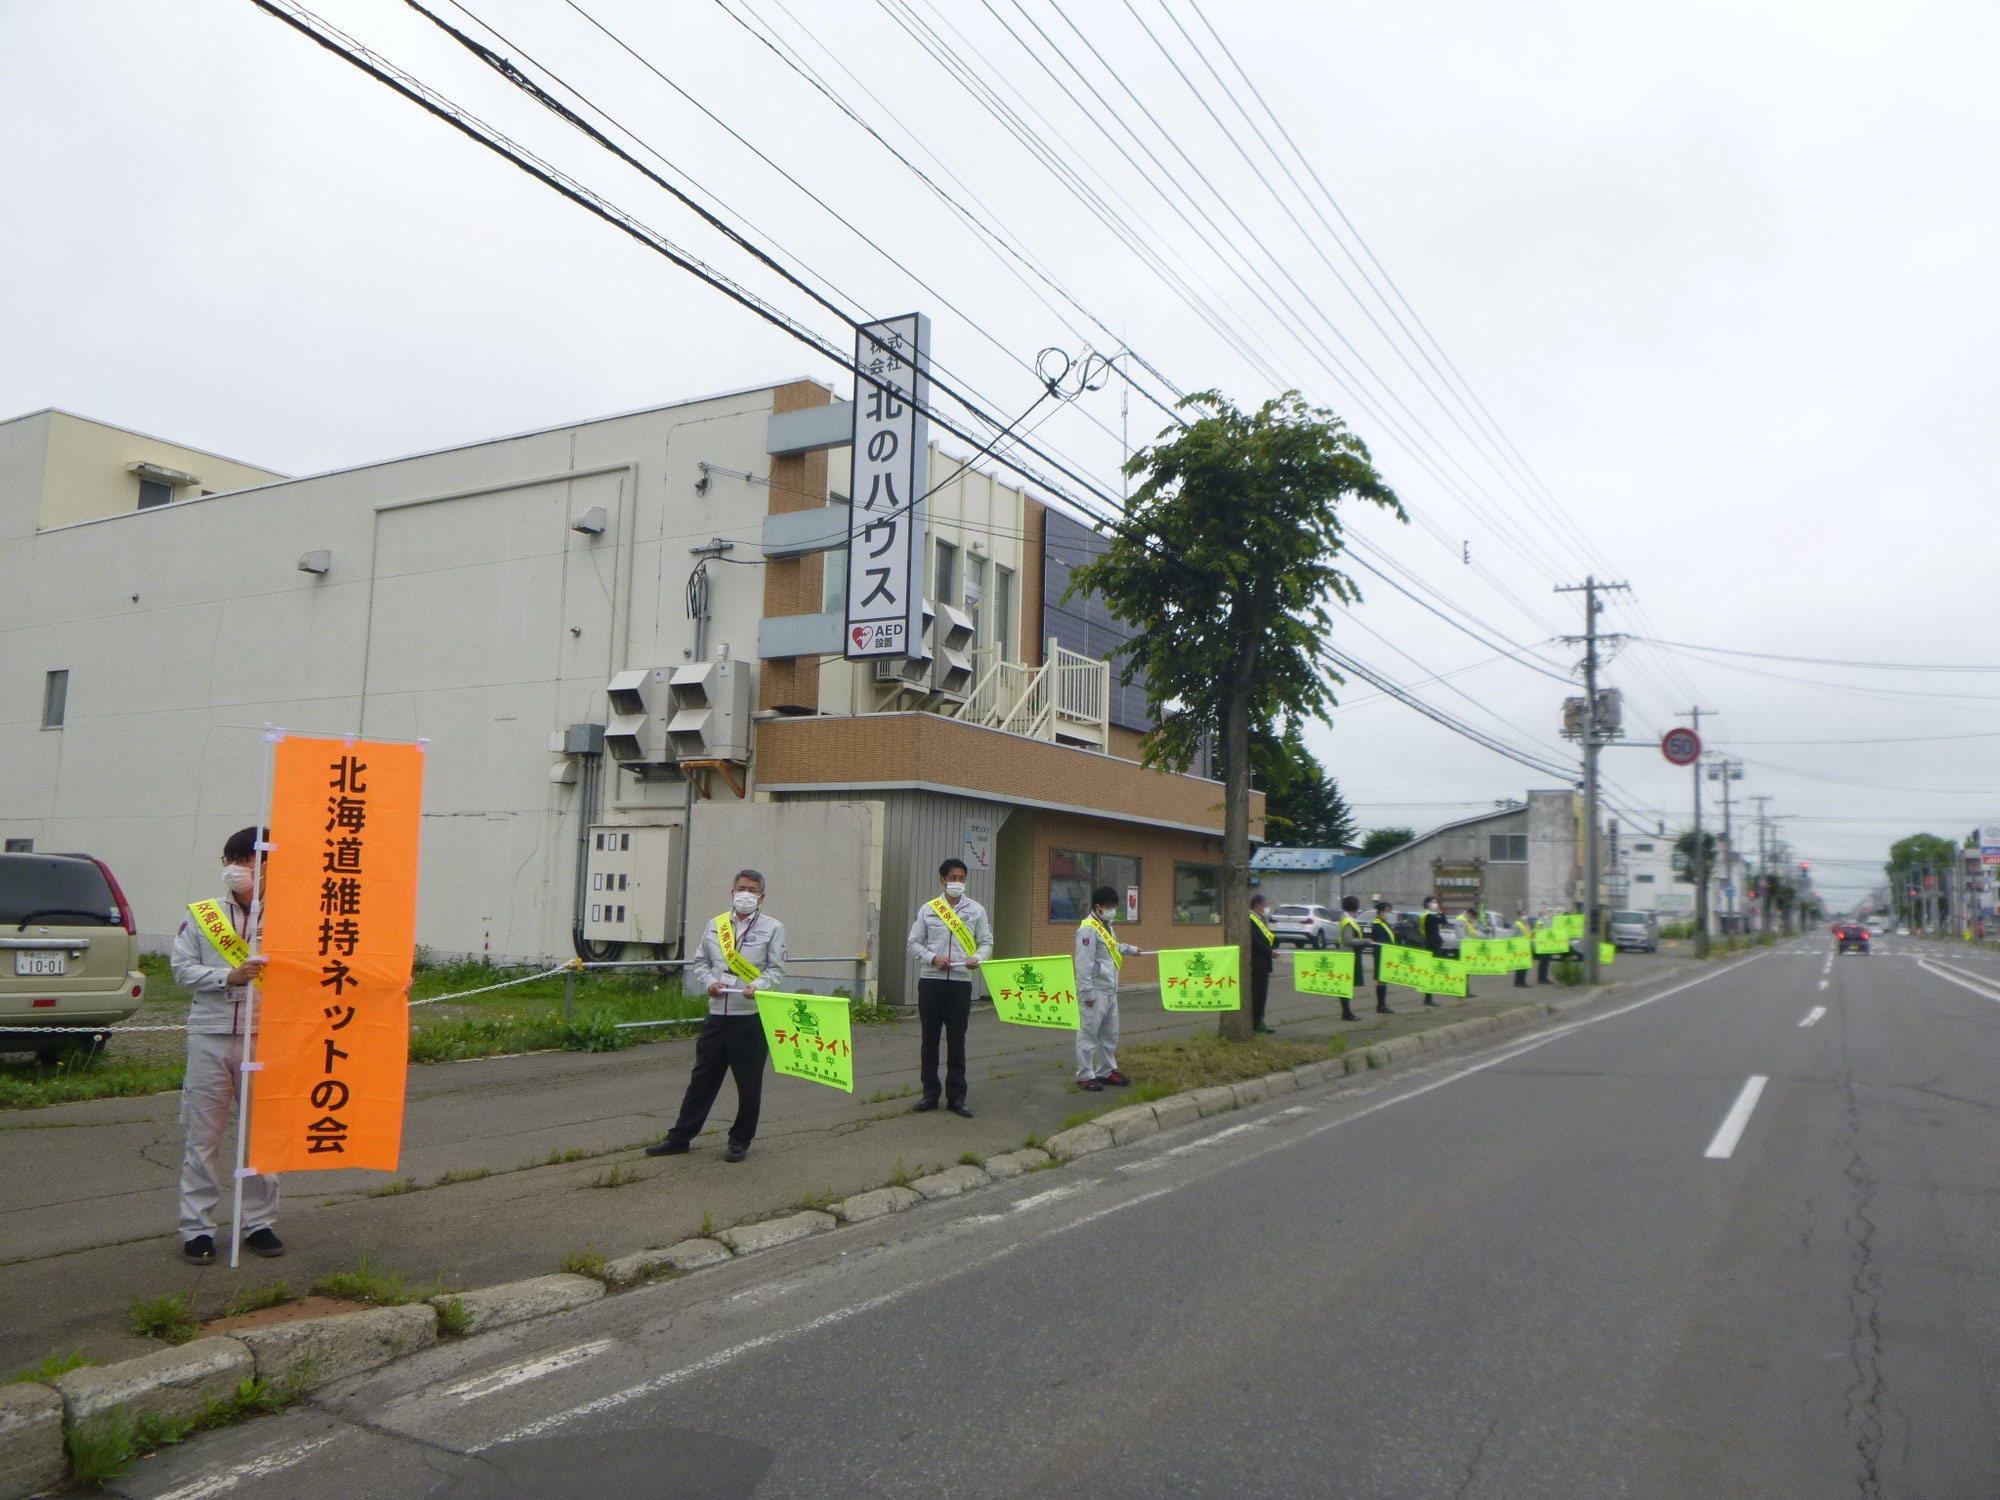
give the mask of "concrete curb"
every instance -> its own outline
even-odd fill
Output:
[[[63,1424],[114,1410],[179,1418],[199,1413],[210,1398],[227,1399],[249,1375],[302,1391],[372,1369],[437,1342],[437,1306],[454,1302],[469,1315],[468,1334],[586,1306],[605,1297],[607,1286],[625,1287],[666,1271],[684,1273],[961,1194],[1295,1091],[1316,1087],[1568,1012],[1605,996],[1602,989],[1556,1000],[1527,1002],[1500,1012],[1360,1047],[1295,1069],[1118,1108],[1048,1138],[1045,1150],[1029,1148],[928,1175],[907,1186],[887,1186],[848,1197],[828,1212],[804,1210],[607,1262],[599,1278],[560,1273],[406,1304],[249,1329],[107,1366],[85,1367],[48,1382],[0,1386],[0,1500],[25,1500],[63,1481],[68,1470]]]

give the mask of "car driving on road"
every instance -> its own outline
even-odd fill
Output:
[[[1870,936],[1866,927],[1857,921],[1835,926],[1834,933],[1838,952],[1843,954],[1852,951],[1867,955],[1870,951]]]
[[[0,853],[0,1029],[0,1051],[32,1051],[51,1061],[66,1047],[87,1040],[94,1030],[125,1020],[138,1008],[144,993],[130,908],[109,869],[102,861],[83,854]]]

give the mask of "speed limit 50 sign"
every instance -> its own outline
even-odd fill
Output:
[[[1667,761],[1676,766],[1691,766],[1698,760],[1702,752],[1702,746],[1698,733],[1691,728],[1681,727],[1667,731],[1661,739],[1661,751]]]

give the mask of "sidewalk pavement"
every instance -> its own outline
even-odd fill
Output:
[[[607,1054],[548,1052],[411,1068],[401,1170],[420,1190],[375,1197],[390,1175],[356,1170],[286,1174],[280,1229],[289,1254],[228,1269],[225,1226],[217,1265],[199,1270],[181,1261],[174,1219],[181,1142],[178,1092],[0,1114],[0,1350],[0,1376],[54,1348],[114,1361],[156,1347],[126,1332],[131,1299],[196,1288],[199,1315],[212,1318],[236,1292],[283,1278],[301,1295],[319,1275],[353,1268],[373,1248],[386,1268],[474,1287],[555,1271],[564,1255],[593,1247],[609,1258],[698,1233],[707,1214],[718,1227],[886,1184],[900,1161],[913,1177],[957,1163],[962,1153],[997,1154],[1057,1131],[1068,1113],[1117,1105],[1122,1091],[1074,1092],[1072,1033],[1004,1025],[984,1002],[975,1008],[968,1036],[969,1101],[976,1118],[908,1113],[917,1096],[917,1024],[856,1028],[854,1094],[767,1074],[760,1134],[745,1164],[724,1164],[721,1137],[734,1111],[728,1082],[690,1156],[647,1159],[636,1148],[663,1135],[675,1116],[691,1065],[692,1041],[663,1042]],[[1360,1023],[1340,1023],[1337,1001],[1294,992],[1288,954],[1273,977],[1269,1015],[1281,1041],[1348,1036],[1354,1046],[1576,990],[1514,986],[1505,976],[1475,978],[1472,998],[1427,1009],[1409,991],[1392,990],[1393,1018],[1373,1015],[1371,999],[1356,1001]],[[1120,1003],[1125,1045],[1212,1032],[1213,1014],[1162,1011],[1154,986],[1127,988]],[[1658,957],[1623,955],[1611,977],[1629,983],[1680,967],[1671,949]],[[436,1186],[443,1174],[489,1172],[488,1176]]]

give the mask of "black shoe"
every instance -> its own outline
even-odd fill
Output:
[[[282,1256],[285,1252],[284,1244],[271,1228],[266,1227],[253,1231],[244,1237],[243,1244],[253,1253],[264,1258],[276,1258]]]
[[[1384,1015],[1394,1014],[1393,1010],[1385,1004],[1378,1004],[1376,1008],[1376,1013]]]
[[[215,1259],[215,1248],[212,1235],[202,1234],[184,1241],[182,1248],[183,1257],[195,1265],[211,1265]]]
[[[645,1154],[657,1157],[690,1153],[690,1144],[685,1141],[677,1141],[669,1138],[645,1147]]]
[[[1341,1020],[1351,1022],[1359,1020],[1349,1007],[1343,1006]]]
[[[1427,1006],[1436,1006],[1440,1003],[1430,996],[1424,996],[1424,1004]]]
[[[947,1106],[950,1112],[957,1116],[969,1119],[973,1117],[973,1113],[963,1101],[951,1103]]]
[[[1254,1033],[1259,1034],[1274,1034],[1275,1029],[1267,1025],[1256,1025],[1253,1029]]]
[[[745,1160],[749,1148],[747,1143],[730,1142],[725,1152],[724,1161],[731,1163],[739,1163]]]
[[[928,1112],[938,1109],[940,1101],[935,1098],[926,1098],[918,1101],[912,1108],[912,1112]]]

